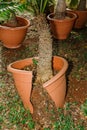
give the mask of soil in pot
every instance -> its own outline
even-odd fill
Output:
[[[25,25],[21,20],[20,22],[16,16],[14,17],[13,17],[9,20],[8,21],[3,23],[3,21],[1,25],[4,26],[15,28],[16,27],[21,27]]]
[[[36,78],[37,72],[37,63],[29,65],[28,65],[21,69],[21,70],[32,71],[33,75],[33,79],[31,80],[33,80],[32,84],[34,84]],[[55,76],[59,71],[58,70],[54,70],[53,68],[53,76]],[[35,62],[39,62],[37,61],[35,60]]]

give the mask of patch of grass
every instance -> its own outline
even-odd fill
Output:
[[[5,85],[5,83],[1,82],[0,83],[0,87],[4,87]]]
[[[87,117],[87,98],[84,103],[81,105],[81,109],[85,117],[86,115]]]
[[[59,116],[58,120],[53,123],[52,126],[52,130],[86,130],[85,126],[83,124],[83,120],[81,120],[79,119],[77,124],[74,122],[72,114],[70,113],[71,109],[70,107],[72,106],[72,103],[66,103],[66,105],[64,109],[59,108],[58,111],[58,116]],[[51,130],[51,128],[44,128],[44,130]],[[55,114],[54,111],[51,111],[53,115]],[[73,102],[73,105],[77,105],[76,101],[74,104]],[[66,115],[65,112],[64,111],[66,111]]]
[[[44,130],[50,130],[50,128],[44,128]]]
[[[34,128],[35,124],[33,120],[32,121],[32,117],[29,111],[30,110],[25,110],[23,106],[20,106],[16,104],[15,106],[11,107],[10,111],[9,112],[9,120],[11,124],[12,122],[12,124],[17,126],[18,128],[22,129],[24,126],[32,130]]]
[[[64,115],[62,112],[59,117],[58,121],[55,122],[53,127],[54,129],[55,130],[85,130],[84,126],[80,124],[79,124],[76,126],[71,115]]]

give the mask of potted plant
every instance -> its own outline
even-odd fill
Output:
[[[50,13],[47,17],[48,21],[49,20],[51,28],[53,35],[56,39],[61,39],[59,40],[67,39],[67,38],[69,35],[71,31],[76,18],[76,14],[72,12],[66,11],[66,5],[65,0],[58,0],[58,1],[55,12],[54,13]],[[62,7],[59,6],[60,4],[61,6]]]
[[[66,1],[67,5],[70,10],[71,11],[77,14],[77,18],[74,25],[74,28],[79,29],[84,28],[87,21],[87,13],[86,4],[86,0],[69,0],[68,2],[70,3],[68,3],[67,4],[67,0]]]
[[[26,19],[22,17],[18,16],[16,16],[16,13],[19,11],[23,11],[24,7],[24,4],[23,3],[11,2],[13,1],[7,2],[2,2],[4,1],[0,2],[0,39],[5,47],[13,49],[13,48],[17,48],[21,46],[21,44],[23,41],[26,35],[27,31],[28,28],[30,24],[29,20]]]
[[[42,2],[42,0],[40,0],[38,3],[38,0],[33,0],[35,1],[29,0],[27,4],[28,6],[27,8],[31,10],[31,11],[35,13],[35,17],[36,16],[34,20],[37,24],[37,32],[39,37],[38,46],[38,58],[37,69],[37,73],[35,83],[36,84],[35,87],[30,89],[31,90],[32,90],[32,95],[36,90],[37,88],[38,92],[39,90],[40,96],[44,98],[41,102],[47,102],[49,106],[50,104],[48,98],[49,100],[49,96],[53,102],[54,103],[55,103],[56,107],[63,107],[65,101],[66,89],[66,79],[65,74],[68,67],[68,65],[67,61],[63,58],[56,56],[52,56],[52,39],[48,23],[46,19],[46,15],[45,14],[47,5],[53,1],[47,0]],[[15,71],[15,70],[19,72],[20,74],[20,69],[28,64],[32,64],[31,57],[28,61],[25,59],[26,60],[22,60],[27,62],[26,63],[22,63],[22,61],[17,61],[18,62],[12,63],[9,65],[8,66],[8,71],[12,72],[14,76],[15,75],[17,74]],[[39,109],[41,111],[40,103],[38,101],[37,109],[36,110],[35,108],[33,112],[38,113],[36,114],[35,115],[41,116],[39,115],[38,114]],[[28,98],[29,102],[32,100],[33,107],[34,105],[34,101],[35,97],[37,101],[37,97],[35,96],[33,96],[33,100],[29,95]],[[55,77],[53,74],[53,70],[56,71]],[[46,103],[43,103],[43,107],[46,107]],[[25,87],[24,86],[22,92],[26,91],[25,90]],[[56,93],[54,95],[54,89],[55,89]],[[32,86],[32,81],[30,86],[31,88]],[[40,87],[38,87],[38,82],[40,85]],[[20,65],[21,65],[21,67],[17,66]],[[29,79],[28,77],[28,81],[29,82]],[[23,78],[21,79],[24,80]],[[59,90],[59,95],[58,93]],[[30,93],[31,96],[31,91]],[[41,97],[40,100],[42,99]],[[22,71],[24,71],[23,69]],[[22,77],[24,76],[20,76]],[[30,84],[28,83],[28,85]],[[51,88],[52,86],[52,90]],[[54,104],[53,105],[54,108]],[[15,82],[16,84],[16,81]],[[29,91],[29,88],[28,89]],[[31,111],[31,108],[30,109]]]

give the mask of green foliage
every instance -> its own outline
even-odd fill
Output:
[[[50,128],[44,128],[44,130],[50,130]]]
[[[76,9],[78,5],[79,1],[80,0],[66,0],[66,3],[68,7],[72,9]]]
[[[0,23],[1,23],[11,18],[11,14],[14,13],[23,12],[26,8],[26,3],[23,3],[19,2],[21,3],[17,2],[11,2],[13,1],[9,2],[5,2],[1,1],[0,4]]]
[[[37,60],[33,58],[34,59],[32,59],[34,64],[37,65],[38,63],[38,61]]]
[[[34,14],[37,15],[42,13],[42,14],[46,12],[46,9],[50,6],[55,4],[55,0],[27,0],[27,9]]]
[[[86,101],[81,105],[81,109],[85,116],[87,116],[87,98]]]
[[[7,20],[10,19],[11,15],[11,13],[15,12],[14,13],[22,12],[22,14],[24,10],[26,10],[36,15],[43,13],[45,13],[47,8],[49,7],[47,6],[54,5],[55,1],[53,0],[15,0],[17,1],[11,0],[10,2],[6,1],[8,2],[5,1],[5,2],[2,0],[0,2],[0,23],[2,23],[2,22]]]

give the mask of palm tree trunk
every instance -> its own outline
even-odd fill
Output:
[[[16,27],[20,26],[17,20],[16,15],[13,10],[12,12],[11,10],[10,18],[5,22],[7,23],[2,24],[9,27]]]
[[[41,16],[40,14],[40,17],[38,19],[40,20],[38,26],[39,41],[39,45],[38,49],[39,53],[38,56],[39,58],[37,70],[37,79],[39,79],[43,82],[45,82],[51,78],[52,76],[52,40],[50,32],[45,16]]]
[[[80,0],[78,7],[78,10],[82,10],[82,11],[86,10],[86,0]]]
[[[57,3],[56,9],[55,12],[55,18],[60,19],[64,19],[65,17],[66,5],[65,0],[58,0]]]
[[[44,127],[47,123],[48,121],[48,125],[52,124],[51,120],[50,120],[52,116],[50,112],[51,110],[55,110],[55,111],[57,110],[54,104],[54,103],[51,98],[47,92],[43,87],[43,82],[45,82],[51,78],[52,76],[52,40],[50,32],[45,16],[41,16],[41,15],[37,17],[38,21],[37,26],[38,24],[38,31],[39,37],[38,54],[39,52],[38,56],[39,58],[37,68],[37,80],[35,80],[34,87],[32,92],[32,96],[31,100],[34,108],[33,118],[36,122],[38,119],[39,124]],[[50,111],[46,111],[44,108],[48,109]],[[45,119],[46,117],[46,121],[45,123]]]

